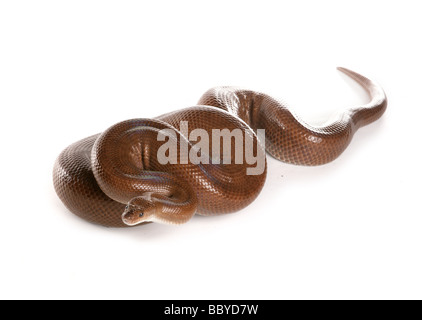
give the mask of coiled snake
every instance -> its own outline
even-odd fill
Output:
[[[246,150],[256,158],[263,150],[264,141],[266,150],[271,156],[284,162],[301,165],[321,165],[334,160],[345,150],[357,129],[378,119],[386,110],[387,100],[382,88],[367,78],[348,69],[337,68],[359,83],[370,95],[370,102],[362,106],[348,109],[326,126],[313,127],[301,121],[289,111],[286,105],[263,93],[231,87],[219,87],[208,90],[201,98],[196,106],[166,114],[153,119],[136,119],[120,122],[102,133],[81,140],[67,147],[56,160],[53,171],[53,179],[56,192],[62,201],[71,212],[93,223],[113,227],[133,226],[146,222],[183,223],[189,220],[195,213],[209,215],[235,212],[247,206],[257,197],[263,186],[266,176],[266,163],[264,155],[261,173],[248,175],[248,170],[256,166],[246,159]],[[197,144],[205,142],[203,137],[186,136],[185,123],[192,130],[199,129],[213,137],[215,129],[241,132],[243,139],[240,145],[245,152],[235,161],[237,147],[235,136],[229,136],[229,153],[224,148],[224,142],[216,146],[217,156],[211,157],[211,150],[199,149]],[[169,142],[173,143],[178,154],[165,153],[167,164],[156,158],[166,143],[170,146]],[[258,139],[257,129],[265,129],[265,139]],[[163,139],[158,137],[163,132],[174,132]],[[193,162],[191,155],[203,160]],[[224,157],[233,160],[224,162]]]

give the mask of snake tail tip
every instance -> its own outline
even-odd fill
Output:
[[[346,74],[351,72],[352,71],[348,69],[343,67],[338,66],[336,69],[339,71],[344,72],[342,73],[346,73]]]
[[[364,80],[368,80],[368,79],[360,74],[357,73],[349,69],[342,67],[337,67],[337,70],[345,74],[356,81],[361,82]]]

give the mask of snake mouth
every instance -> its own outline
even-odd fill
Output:
[[[135,226],[142,223],[143,222],[132,222],[131,220],[125,219],[123,216],[122,220],[125,225],[130,226]]]

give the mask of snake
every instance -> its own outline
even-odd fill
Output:
[[[101,133],[90,136],[72,144],[62,151],[54,163],[53,180],[55,191],[62,202],[72,213],[92,223],[108,227],[131,227],[153,222],[172,224],[181,224],[187,222],[195,215],[215,215],[236,212],[246,207],[255,200],[263,188],[267,173],[266,153],[278,160],[295,165],[314,166],[326,164],[337,158],[348,146],[355,132],[360,128],[377,120],[386,110],[387,100],[384,90],[375,82],[351,70],[341,67],[337,68],[363,87],[369,95],[369,102],[363,105],[351,107],[339,113],[324,125],[312,126],[300,119],[285,102],[275,99],[264,93],[231,86],[215,87],[204,92],[197,105],[175,111],[153,118],[142,118],[126,120],[113,125]],[[224,143],[222,135],[215,148],[201,148],[207,141],[202,134],[206,133],[213,137],[224,131],[230,135]],[[251,157],[257,158],[260,153],[264,155],[259,174],[248,174],[249,170],[259,166],[246,158],[246,151],[250,151]],[[186,130],[187,124],[191,133],[198,131],[200,135],[190,136]],[[237,140],[233,132],[240,133],[243,139]],[[167,161],[158,160],[160,152]],[[244,154],[237,154],[240,147]],[[211,150],[216,151],[216,155],[211,154]]]

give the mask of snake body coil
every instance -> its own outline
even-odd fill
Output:
[[[53,171],[53,180],[57,194],[70,211],[91,222],[112,227],[134,226],[146,222],[183,223],[189,220],[195,213],[207,215],[235,212],[249,205],[258,195],[264,184],[266,176],[266,161],[260,174],[247,174],[253,165],[249,164],[244,153],[240,159],[226,163],[222,143],[217,161],[208,154],[197,154],[196,143],[184,133],[183,124],[189,124],[189,130],[200,129],[212,136],[216,130],[239,131],[244,138],[241,145],[243,151],[251,147],[254,155],[264,151],[256,133],[258,129],[265,129],[265,150],[275,158],[285,162],[301,165],[320,165],[334,160],[345,150],[357,129],[378,119],[386,110],[387,100],[381,87],[365,77],[347,69],[338,68],[368,90],[371,100],[368,104],[347,110],[326,126],[314,127],[305,124],[290,112],[286,105],[262,93],[231,87],[219,87],[211,89],[202,96],[197,106],[177,111],[152,119],[136,119],[120,122],[102,133],[84,139],[69,146],[58,156]],[[168,162],[164,163],[157,158],[161,148],[172,139],[177,153],[166,155]],[[233,160],[237,157],[235,139],[231,139],[229,158]],[[159,139],[161,132],[175,132],[166,139]],[[206,161],[196,162],[187,156],[192,154]]]

